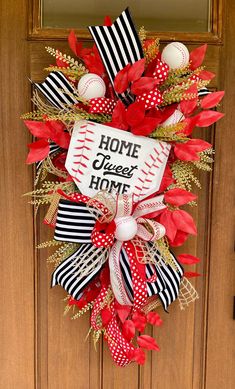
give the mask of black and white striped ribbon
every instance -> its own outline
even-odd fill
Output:
[[[59,241],[81,243],[91,243],[91,233],[94,227],[96,219],[89,211],[85,203],[77,203],[62,199],[59,203],[55,228],[54,239]]]
[[[96,44],[105,67],[111,81],[113,84],[116,74],[129,63],[132,64],[142,58],[143,58],[143,50],[136,30],[128,8],[115,20],[115,22],[110,26],[88,26],[89,30]],[[128,103],[133,102],[133,98],[128,92],[123,94],[118,95],[118,97]]]
[[[52,105],[59,109],[67,110],[69,106],[77,104],[78,100],[74,96],[74,88],[70,82],[67,79],[62,72],[54,71],[49,74],[46,78],[44,82],[40,83],[34,83],[35,86]]]
[[[93,250],[94,246],[91,244],[82,244],[75,252],[61,263],[55,270],[52,275],[51,284],[52,288],[57,285],[61,285],[67,292],[70,295],[78,301],[81,296],[82,292],[92,279],[97,275],[101,268],[103,262],[100,262],[101,266],[97,266],[91,273],[82,278],[78,279],[77,273],[79,266],[79,261],[81,261],[82,257],[90,251],[88,250]],[[100,250],[102,249],[97,249],[97,255],[101,255]]]
[[[198,95],[199,97],[203,97],[211,93],[208,88],[205,87],[203,88],[198,91]]]
[[[166,264],[158,250],[156,251],[155,256],[157,263],[156,265],[148,264],[146,266],[146,275],[149,279],[155,272],[157,275],[157,280],[151,283],[147,281],[147,289],[148,297],[158,295],[160,299],[165,310],[167,310],[167,308],[173,301],[177,299],[179,293],[180,283],[183,276],[183,269],[181,266],[172,254],[172,259],[175,265],[175,269],[171,266]],[[131,272],[129,262],[128,256],[123,248],[122,250],[120,260],[120,264],[124,282],[126,290],[131,301],[133,301],[133,292]]]
[[[73,298],[77,300],[80,298],[83,291],[90,282],[99,272],[102,266],[102,262],[100,262],[101,265],[96,267],[91,273],[82,278],[78,279],[77,274],[82,256],[95,249],[92,244],[82,244],[77,251],[61,263],[56,269],[52,275],[52,279],[51,284],[53,288],[56,285],[61,285]],[[149,279],[156,271],[157,279],[154,283],[147,283],[147,292],[149,298],[157,294],[165,310],[167,310],[168,306],[175,300],[177,299],[179,292],[180,284],[183,274],[183,269],[174,258],[176,269],[166,264],[161,257],[158,251],[155,256],[158,257],[158,265],[154,265],[146,264],[146,275]],[[131,301],[133,301],[133,297],[132,280],[128,257],[124,249],[122,249],[120,259],[121,268],[125,287]],[[101,255],[100,250],[102,249],[97,249],[97,256]]]

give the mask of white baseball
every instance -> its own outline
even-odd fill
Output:
[[[124,217],[119,217],[114,220],[116,224],[115,237],[117,240],[122,241],[127,241],[133,239],[137,232],[138,227],[137,224],[136,220],[131,216],[128,216]]]
[[[172,115],[161,124],[161,126],[165,127],[166,126],[177,124],[179,122],[184,120],[185,118],[182,112],[178,110],[175,110]]]
[[[89,100],[93,98],[103,97],[105,96],[106,88],[105,84],[102,78],[96,74],[91,73],[85,74],[87,75],[82,76],[78,83],[78,94],[83,98],[87,100]]]
[[[186,66],[189,62],[189,52],[186,46],[180,42],[173,42],[165,46],[165,47],[162,52],[161,59],[164,62],[172,69],[175,69],[180,68]]]

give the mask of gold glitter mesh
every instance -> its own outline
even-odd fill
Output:
[[[153,245],[149,245],[143,240],[137,237],[136,238],[132,240],[133,245],[135,250],[136,257],[140,263],[147,264],[156,264],[157,262],[156,257],[155,259],[156,247]]]
[[[57,192],[53,195],[51,203],[46,214],[44,219],[46,223],[51,225],[55,225],[56,221],[58,207],[59,201],[61,197],[61,195]]]
[[[112,221],[114,217],[116,210],[116,201],[112,194],[105,191],[100,191],[92,198],[87,202],[87,209],[88,207],[90,213],[97,217],[97,212],[100,216],[99,217],[99,221],[102,223],[108,223]],[[100,208],[100,204],[102,204],[104,208],[100,209]]]
[[[197,299],[199,298],[199,296],[196,290],[189,280],[185,277],[184,276],[181,282],[180,289],[180,290],[178,298],[181,311],[182,310],[184,310],[189,304],[193,302]]]

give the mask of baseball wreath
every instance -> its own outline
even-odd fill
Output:
[[[179,42],[170,43],[160,52],[158,39],[147,39],[144,28],[137,34],[128,8],[113,22],[106,16],[104,26],[91,26],[89,30],[95,42],[92,48],[83,48],[72,31],[67,39],[76,59],[50,47],[45,48],[57,61],[46,69],[49,73],[44,82],[34,83],[33,100],[36,110],[23,116],[25,124],[29,130],[38,140],[30,144],[27,164],[36,163],[36,189],[31,193],[36,212],[40,205],[49,204],[44,222],[54,228],[54,240],[40,244],[39,248],[54,246],[56,250],[47,260],[56,264],[52,277],[52,286],[61,285],[68,294],[66,312],[72,308],[72,317],[77,318],[90,310],[90,328],[95,343],[103,333],[115,363],[122,367],[134,361],[142,365],[145,361],[145,350],[160,350],[155,339],[143,333],[147,323],[158,327],[163,323],[155,309],[161,305],[166,312],[170,304],[177,298],[182,309],[199,296],[188,278],[199,276],[194,272],[185,272],[182,265],[198,264],[199,259],[189,254],[174,255],[170,248],[182,245],[190,234],[196,235],[197,230],[191,215],[180,207],[186,204],[196,205],[196,195],[191,192],[192,185],[201,186],[195,173],[197,169],[211,171],[213,152],[211,144],[191,135],[195,127],[208,127],[224,115],[212,109],[217,106],[223,96],[223,91],[210,93],[207,87],[214,74],[206,70],[202,64],[206,51],[206,44],[190,52],[185,45]],[[52,181],[48,176],[49,172],[56,178]]]

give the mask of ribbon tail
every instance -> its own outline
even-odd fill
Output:
[[[127,7],[111,26],[88,26],[89,30],[95,42],[111,82],[113,85],[115,77],[120,70],[125,67],[128,63],[132,64],[142,58],[143,58],[143,50],[128,8]],[[133,95],[132,97],[128,91],[126,92],[117,96],[127,104],[133,102]],[[120,61],[116,61],[115,58],[120,58]]]
[[[66,78],[62,72],[56,71],[50,73],[46,78],[44,82],[40,83],[34,83],[34,85],[51,104],[57,108],[61,110],[68,110],[69,106],[77,104],[78,100],[73,96],[74,92],[74,88]]]
[[[130,357],[129,356],[134,349],[133,345],[126,340],[123,336],[118,325],[114,309],[114,303],[112,303],[110,307],[111,312],[113,317],[109,323],[106,328],[105,334],[110,352],[114,361],[117,365],[122,367],[128,365],[131,361]]]
[[[55,270],[52,274],[51,283],[52,287],[59,285],[63,287],[69,295],[71,295],[74,299],[79,300],[83,291],[93,278],[99,273],[104,262],[106,257],[104,250],[96,248],[94,252],[94,246],[91,244],[83,244],[71,255],[61,263]],[[97,259],[97,262],[95,266],[91,263],[92,253],[96,255],[95,260]],[[84,258],[88,258],[85,263]]]
[[[125,287],[120,265],[120,257],[123,243],[119,241],[116,241],[112,247],[110,251],[109,257],[110,279],[113,292],[116,299],[121,305],[132,305],[132,304],[127,294]]]
[[[175,264],[175,268],[169,264],[166,264],[163,258],[157,250],[156,257],[158,257],[158,262],[156,266],[157,270],[157,276],[161,278],[164,282],[164,286],[161,291],[159,291],[158,295],[165,311],[167,311],[168,306],[174,301],[176,300],[179,294],[180,289],[180,285],[183,277],[183,269],[172,253],[171,254],[173,263]]]
[[[133,307],[133,311],[141,309],[146,304],[148,295],[147,295],[146,272],[146,268],[145,264],[140,263],[141,258],[137,258],[137,251],[134,246],[133,242],[129,241],[124,243],[124,247],[129,259],[133,288],[134,302]],[[138,250],[138,257],[139,257],[141,250]]]

